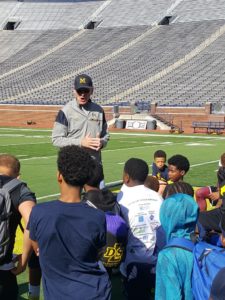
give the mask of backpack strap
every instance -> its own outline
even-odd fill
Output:
[[[15,178],[14,178],[7,183],[2,186],[2,190],[3,189],[5,190],[9,193],[22,183],[21,181]]]
[[[94,208],[97,209],[97,208],[91,201],[87,200],[86,201],[85,200],[86,204],[90,205],[89,206]]]
[[[21,181],[15,178],[11,180],[7,183],[2,186],[1,189],[8,193],[9,193],[22,183]],[[4,221],[12,214],[11,209],[11,199],[10,197],[10,201],[6,201],[6,213],[2,214],[1,213],[0,220],[0,221]]]
[[[192,241],[181,237],[182,238],[171,238],[167,244],[164,248],[164,249],[166,248],[173,247],[180,248],[184,250],[186,250],[190,252],[194,252],[193,251],[195,245]]]

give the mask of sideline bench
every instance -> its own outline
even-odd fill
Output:
[[[194,128],[194,133],[198,132],[200,132],[195,130],[199,129],[203,129],[204,131],[205,132],[209,134],[214,133],[218,134],[223,133],[221,132],[225,130],[225,122],[193,122],[192,125],[193,130]]]

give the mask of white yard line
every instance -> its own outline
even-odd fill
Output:
[[[21,159],[19,160],[22,161],[32,160],[39,159],[45,159],[54,158],[57,156],[55,155],[53,156],[47,156],[37,157],[33,157]]]
[[[52,130],[50,129],[40,129],[24,128],[5,128],[1,127],[3,128],[0,127],[0,131],[2,130],[17,131],[28,131],[39,132],[37,131],[44,132],[52,132]]]
[[[130,147],[128,148],[111,149],[108,150],[107,147],[105,150],[104,148],[104,153],[111,152],[119,151],[128,150],[136,149],[147,148],[154,147],[158,145],[165,145],[164,143],[157,142],[153,142],[155,143],[150,145],[146,144],[145,145],[145,146]],[[183,145],[188,145],[188,142],[182,142],[178,143],[171,143],[165,144],[167,145],[166,146]]]
[[[155,137],[162,137],[185,138],[190,138],[197,139],[195,138],[204,139],[210,139],[214,140],[216,139],[221,140],[219,139],[224,140],[225,138],[225,137],[217,137],[213,138],[210,136],[204,136],[184,135],[180,135],[162,134],[157,134],[139,133],[120,133],[110,132],[110,135],[117,135],[134,136],[138,136]]]
[[[45,199],[51,197],[55,196],[53,197],[60,195],[58,192],[57,194],[53,194],[40,197],[37,198],[37,200],[40,200]]]
[[[191,168],[204,165],[213,163],[218,162],[220,161],[218,160],[214,160],[216,161],[211,161],[202,163],[196,164],[190,166]],[[53,194],[40,197],[37,198],[37,200],[39,200],[46,199],[50,197],[57,196],[60,194],[58,192],[57,194]],[[118,185],[122,183],[122,182],[120,179],[119,181],[109,182],[111,183],[106,183],[106,185],[118,184]],[[123,163],[117,163],[120,164],[125,164]]]
[[[214,160],[216,161],[211,161],[203,163],[195,164],[190,166],[191,168],[194,167],[205,165],[215,163],[215,162],[219,163],[219,160]]]
[[[38,143],[22,143],[18,144],[20,143],[14,144],[12,144],[0,145],[0,147],[14,146],[27,145],[34,145],[45,144],[49,144],[52,142],[42,142]]]
[[[212,138],[211,136],[187,135],[175,135],[167,134],[143,133],[126,133],[110,132],[109,131],[110,135],[114,135],[133,136],[140,136],[155,137],[153,136],[160,137],[164,137],[183,138],[190,138],[197,139],[195,138],[204,139],[221,140],[225,139],[225,137],[223,136],[217,137],[219,136]],[[19,128],[0,128],[0,132],[1,130],[18,131],[28,131],[39,132],[37,131],[44,132],[52,132],[52,129],[45,129]]]

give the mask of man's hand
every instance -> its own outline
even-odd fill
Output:
[[[89,132],[89,134],[84,137],[81,141],[81,146],[87,148],[92,149],[98,151],[101,149],[102,145],[102,140],[100,138],[100,134],[96,134],[98,135],[94,138],[91,137]]]

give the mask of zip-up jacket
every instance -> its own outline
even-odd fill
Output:
[[[105,147],[109,139],[109,136],[107,128],[107,123],[105,117],[104,111],[101,106],[95,103],[90,100],[85,106],[79,106],[76,100],[72,100],[65,105],[58,113],[54,125],[52,135],[52,139],[53,145],[59,147],[63,147],[69,145],[76,145],[81,146],[81,140],[90,133],[91,137],[96,137],[99,133],[103,143],[103,147]],[[101,151],[97,151],[87,148],[88,153],[99,161],[101,161]]]

